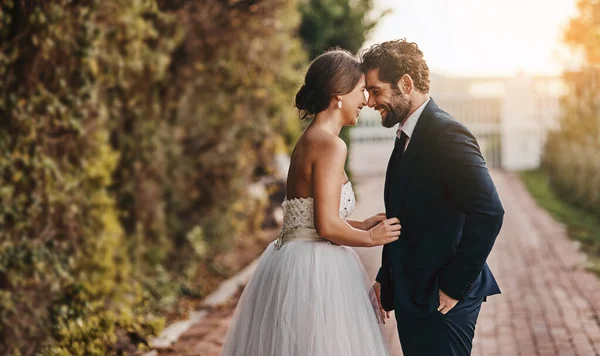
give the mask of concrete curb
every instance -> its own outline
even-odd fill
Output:
[[[187,320],[178,321],[170,325],[163,330],[159,336],[150,340],[149,345],[154,349],[162,349],[167,348],[177,342],[179,338],[193,326],[202,321],[208,314],[210,310],[223,304],[233,297],[240,288],[246,285],[254,272],[258,263],[258,258],[257,258],[236,275],[220,284],[219,288],[204,299],[200,306],[199,310],[192,312]],[[158,356],[157,350],[153,350],[143,354],[143,356]]]

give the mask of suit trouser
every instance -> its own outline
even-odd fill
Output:
[[[450,312],[445,315],[437,311],[419,314],[410,314],[396,311],[398,330],[404,356],[467,356],[471,354],[472,346],[477,319],[483,302],[485,298],[470,298],[458,303]]]

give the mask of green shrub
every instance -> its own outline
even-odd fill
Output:
[[[0,0],[0,169],[0,354],[101,355],[120,353],[122,341],[141,341],[160,330],[165,320],[156,316],[184,294],[199,295],[198,268],[210,263],[210,256],[232,244],[232,237],[259,228],[265,200],[248,194],[248,185],[271,173],[273,152],[285,142],[289,144],[298,133],[299,124],[292,106],[293,94],[299,85],[302,51],[293,34],[299,16],[293,1],[275,0],[260,2],[122,0],[118,1],[84,0],[20,1]]]
[[[597,156],[600,151],[600,94],[600,46],[598,46],[600,22],[600,7],[596,0],[579,0],[577,4],[578,12],[570,21],[564,33],[564,41],[581,60],[579,69],[566,71],[563,76],[567,89],[561,103],[560,129],[550,134],[546,147],[544,158],[544,168],[549,173],[552,186],[562,199],[596,214],[600,214],[600,161]]]

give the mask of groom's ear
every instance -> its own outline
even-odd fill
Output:
[[[409,94],[412,92],[414,85],[413,81],[409,74],[404,74],[399,80],[397,84],[398,88],[400,89],[403,94]]]

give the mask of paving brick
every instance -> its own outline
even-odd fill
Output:
[[[536,205],[517,176],[511,173],[493,172],[493,177],[502,200],[506,213],[503,227],[488,262],[504,293],[489,298],[483,306],[477,326],[472,356],[600,356],[600,279],[585,270],[585,257],[567,236],[564,227]],[[188,355],[217,356],[233,312],[234,300],[230,307],[209,315],[205,321],[191,329],[172,350],[159,353],[161,355]],[[360,200],[360,197],[383,196],[381,177],[364,177],[354,185],[358,192],[361,219],[382,210],[383,203],[373,199]],[[380,250],[357,249],[369,273],[373,278],[379,264]],[[385,335],[388,340],[393,356],[402,356],[393,322],[385,325]]]

